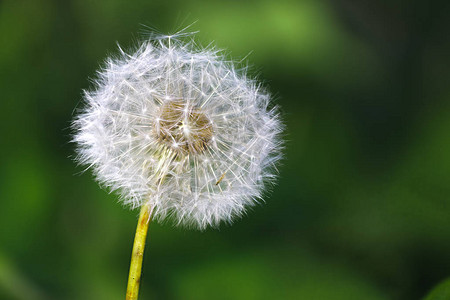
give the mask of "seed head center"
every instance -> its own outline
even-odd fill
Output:
[[[196,154],[201,153],[205,150],[212,138],[213,134],[213,129],[210,119],[203,113],[201,109],[192,106],[182,101],[172,101],[166,103],[161,106],[158,119],[155,122],[155,131],[159,141],[176,152],[187,154]]]

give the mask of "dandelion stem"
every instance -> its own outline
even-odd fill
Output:
[[[145,203],[141,208],[138,224],[136,230],[131,259],[129,274],[126,297],[126,300],[138,300],[139,286],[141,275],[143,256],[145,245],[148,228],[149,223],[151,218],[151,209],[149,205]]]

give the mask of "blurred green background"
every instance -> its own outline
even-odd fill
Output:
[[[117,53],[117,42],[125,48],[132,46],[152,27],[162,32],[173,32],[198,20],[190,30],[199,30],[197,38],[204,46],[213,41],[237,60],[248,55],[252,75],[259,74],[282,108],[286,126],[286,150],[278,184],[266,197],[266,203],[256,207],[232,226],[222,226],[219,230],[193,231],[151,223],[141,288],[141,299],[403,299],[422,299],[431,288],[450,275],[450,14],[448,1],[366,1],[346,0],[324,1],[305,0],[293,1],[187,1],[2,0],[0,9],[0,299],[124,299],[131,249],[138,212],[122,208],[116,197],[100,189],[89,172],[83,174],[71,159],[74,153],[69,126],[83,89],[90,88],[96,70],[107,55]]]

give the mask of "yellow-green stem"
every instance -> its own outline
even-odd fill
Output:
[[[132,253],[129,274],[126,297],[126,300],[138,300],[139,286],[141,276],[142,262],[148,228],[151,216],[151,210],[150,206],[146,204],[142,206],[136,231]]]

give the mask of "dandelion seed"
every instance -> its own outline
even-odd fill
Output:
[[[172,214],[177,224],[188,225],[202,229],[209,225],[216,226],[221,221],[230,222],[234,217],[242,215],[244,209],[256,203],[260,197],[266,181],[272,181],[274,166],[280,157],[279,151],[280,145],[279,135],[282,128],[276,110],[269,108],[270,96],[253,80],[246,78],[245,70],[237,70],[214,49],[198,49],[192,41],[185,43],[173,36],[144,42],[134,54],[122,53],[119,58],[108,59],[105,68],[100,71],[94,90],[84,92],[85,106],[73,124],[76,132],[74,139],[78,145],[79,161],[91,167],[99,182],[113,191],[118,191],[124,204],[134,209],[148,203],[156,220],[163,220]]]

